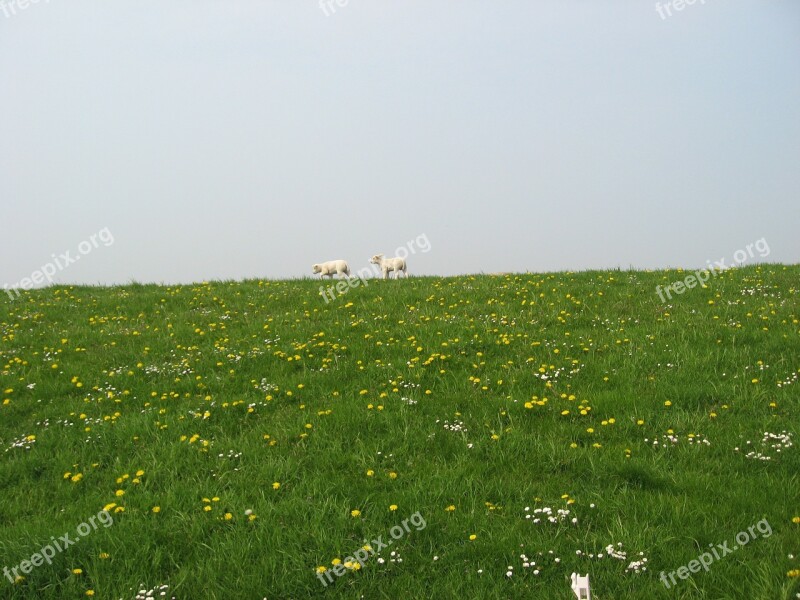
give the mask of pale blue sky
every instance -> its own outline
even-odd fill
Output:
[[[800,263],[800,1],[700,0],[662,20],[653,1],[348,1],[327,16],[316,0],[266,1],[212,0],[42,0],[23,9],[9,0],[0,3],[0,175],[4,251],[0,266],[0,285],[12,285],[106,227],[115,237],[56,275],[57,283],[191,282],[205,279],[309,276],[311,263],[344,257],[356,271],[376,252],[389,253],[424,233],[431,251],[408,257],[410,273],[420,274],[631,267],[703,266],[764,237],[770,246],[769,261]]]

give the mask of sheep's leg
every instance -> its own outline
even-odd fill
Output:
[[[385,268],[383,270],[383,278],[386,279],[384,280],[389,279],[389,269]]]

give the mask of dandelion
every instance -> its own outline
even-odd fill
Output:
[[[353,518],[359,517],[361,515],[361,511],[357,509],[353,509],[350,513]]]

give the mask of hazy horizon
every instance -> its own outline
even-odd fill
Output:
[[[800,263],[800,168],[800,3],[700,0],[677,11],[671,2],[526,3],[444,2],[375,5],[356,0],[283,4],[254,0],[92,3],[45,0],[21,8],[17,0],[0,0],[0,48],[8,58],[0,66],[0,184],[7,250],[0,264],[0,286],[14,286],[66,252],[81,258],[49,276],[57,284],[189,283],[214,280],[310,278],[312,264],[342,258],[357,272],[375,253],[392,253],[425,235],[430,251],[408,254],[410,275],[613,269],[699,268],[764,241],[770,252],[752,252],[745,262]]]

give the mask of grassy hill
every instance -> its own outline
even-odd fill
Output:
[[[179,286],[51,287],[0,300],[0,557],[0,598],[134,598],[141,590],[180,599],[388,598],[573,598],[568,579],[573,571],[590,574],[594,599],[788,599],[800,594],[800,458],[795,438],[800,418],[800,266],[764,265],[725,271],[663,303],[655,288],[686,278],[684,271],[615,271],[366,281],[324,301],[315,280],[218,282]]]

